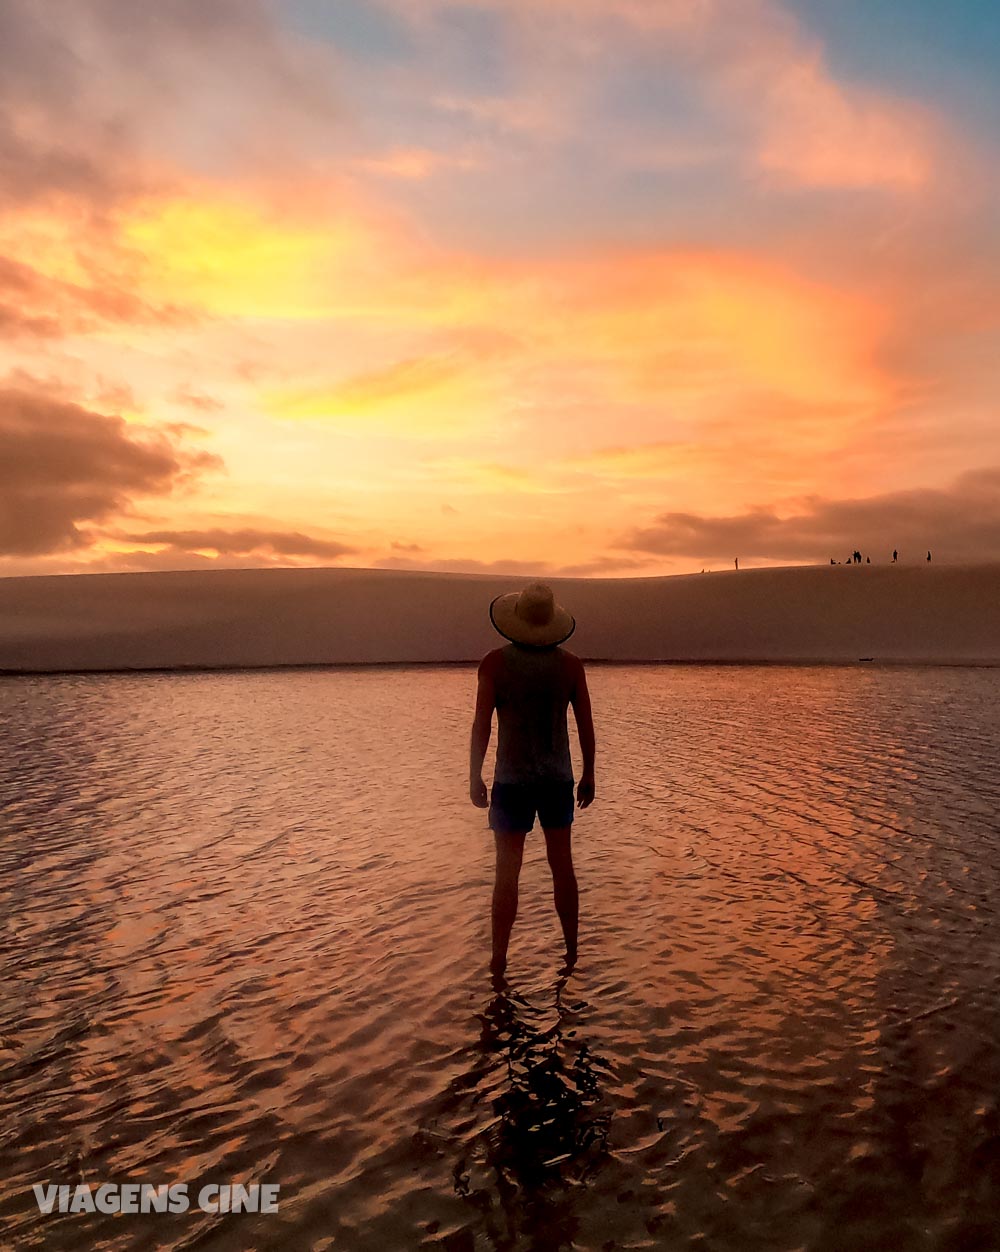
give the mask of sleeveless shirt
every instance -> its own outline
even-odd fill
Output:
[[[495,782],[510,783],[549,781],[573,781],[567,724],[567,708],[574,688],[574,673],[569,656],[558,647],[534,649],[511,644],[501,650],[495,679],[498,737]]]

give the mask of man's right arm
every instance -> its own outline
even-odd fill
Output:
[[[582,757],[582,772],[577,791],[578,805],[583,809],[593,801],[595,792],[595,738],[590,697],[583,663],[577,659],[577,672],[571,701],[579,735]]]
[[[482,771],[491,733],[493,712],[495,705],[494,657],[492,653],[483,658],[478,670],[477,698],[470,743],[470,798],[476,807],[488,807],[487,788],[482,776]]]

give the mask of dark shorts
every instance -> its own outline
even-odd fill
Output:
[[[570,826],[574,816],[574,782],[557,780],[534,783],[494,783],[491,790],[491,802],[489,810],[489,825],[496,833],[523,833],[533,829],[536,813],[543,830]]]

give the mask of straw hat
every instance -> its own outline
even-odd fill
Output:
[[[571,636],[576,626],[575,619],[561,606],[555,603],[553,591],[548,585],[538,582],[527,585],[520,593],[514,592],[496,597],[490,605],[490,619],[500,634],[516,643],[539,647],[552,646],[563,642]]]

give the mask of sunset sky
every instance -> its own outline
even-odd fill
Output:
[[[1000,558],[1000,9],[990,0],[319,0],[0,0],[0,574],[323,564],[616,576],[844,559],[851,550],[948,561]]]

